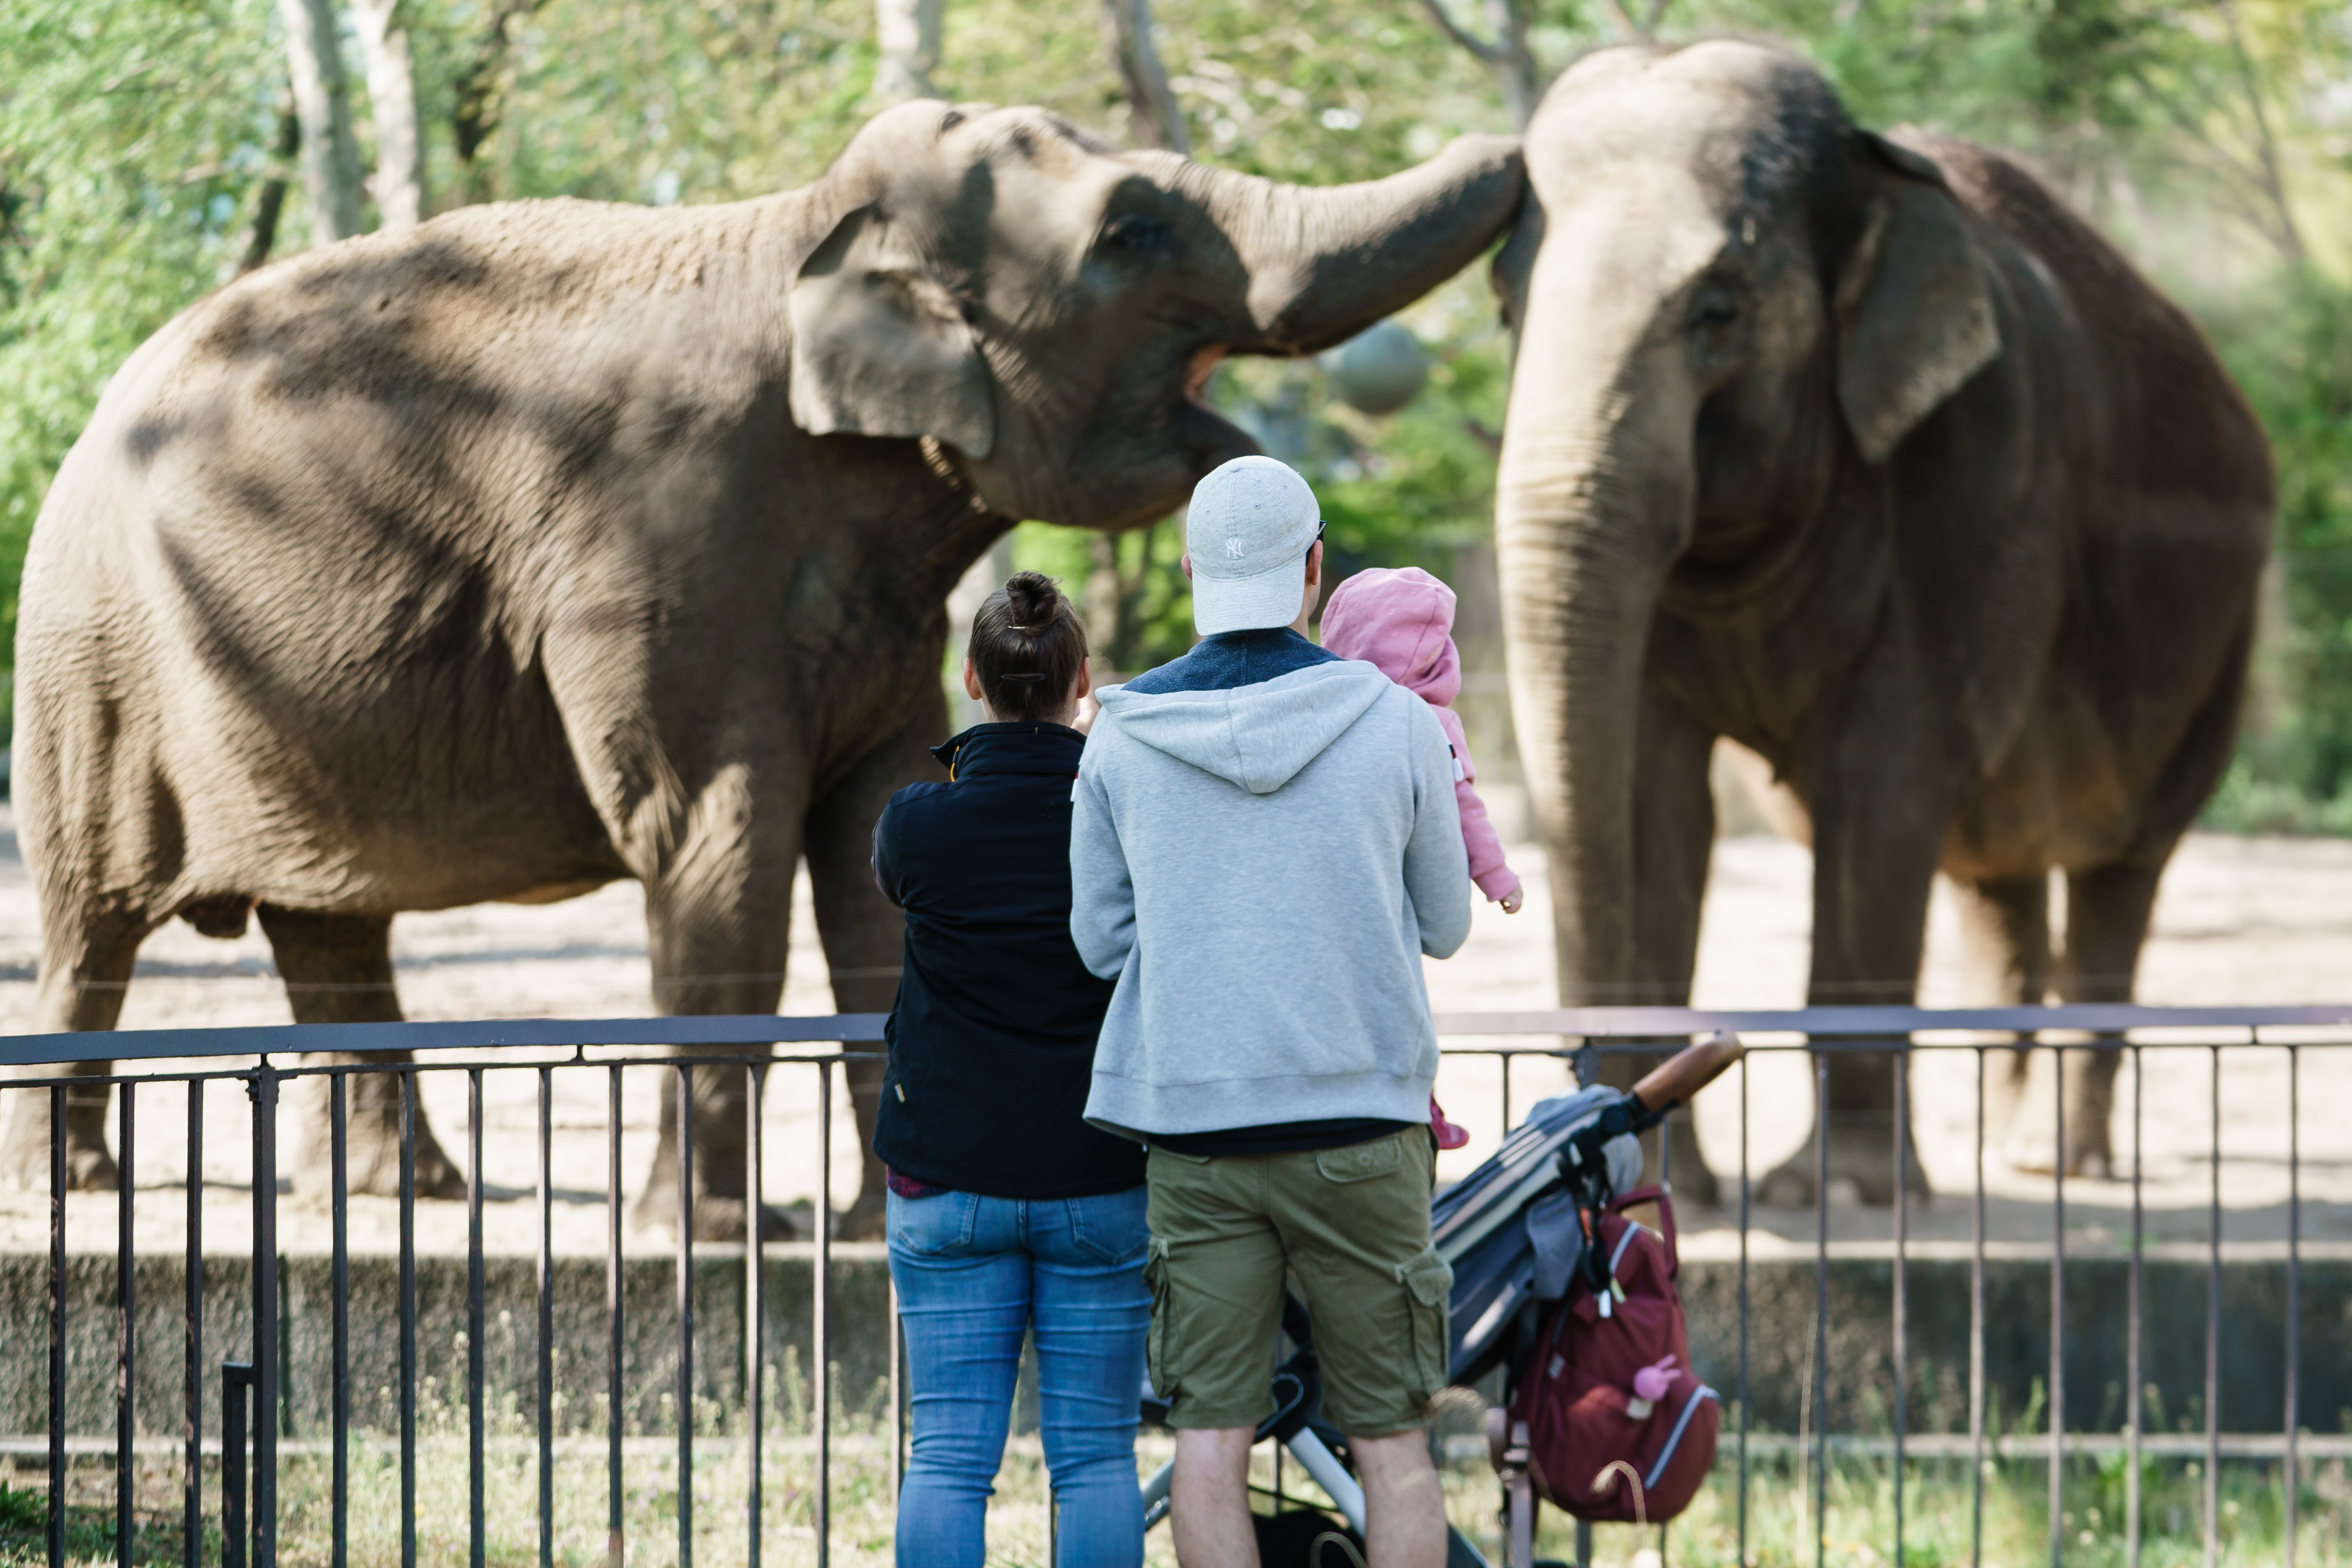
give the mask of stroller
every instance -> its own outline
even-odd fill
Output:
[[[1539,1102],[1494,1155],[1433,1201],[1432,1242],[1455,1272],[1449,1309],[1449,1384],[1467,1386],[1499,1365],[1517,1371],[1534,1349],[1542,1308],[1579,1287],[1591,1271],[1578,1209],[1595,1209],[1638,1185],[1643,1166],[1638,1137],[1739,1059],[1743,1049],[1735,1037],[1725,1033],[1679,1052],[1625,1092],[1597,1084]],[[1274,1372],[1275,1413],[1257,1427],[1256,1438],[1278,1440],[1337,1506],[1359,1542],[1364,1527],[1364,1496],[1346,1460],[1346,1438],[1323,1418],[1311,1322],[1294,1295],[1284,1301],[1283,1333],[1295,1349]],[[1260,1515],[1261,1550],[1267,1568],[1276,1568],[1270,1549],[1294,1551],[1297,1561],[1312,1563],[1309,1542],[1336,1532],[1319,1512]],[[1147,1530],[1167,1516],[1172,1460],[1143,1483]],[[1486,1557],[1457,1530],[1449,1527],[1447,1568],[1490,1568]],[[1170,1406],[1146,1388],[1141,1410],[1146,1423],[1164,1424]],[[1512,1535],[1525,1542],[1533,1523],[1514,1517]],[[1525,1503],[1523,1488],[1513,1488],[1515,1517]],[[1334,1551],[1328,1568],[1349,1560]]]

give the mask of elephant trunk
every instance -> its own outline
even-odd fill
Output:
[[[1231,346],[1234,351],[1281,355],[1308,354],[1344,340],[1425,293],[1475,259],[1511,220],[1522,195],[1521,146],[1517,138],[1466,135],[1422,164],[1381,180],[1327,188],[1290,185],[1159,155],[1170,182],[1190,189],[1234,247],[1249,278],[1245,323]]]
[[[1562,1005],[1618,1005],[1663,999],[1640,995],[1633,936],[1636,768],[1646,647],[1661,584],[1691,528],[1694,393],[1673,340],[1653,343],[1647,319],[1613,324],[1559,304],[1580,298],[1569,279],[1538,280],[1521,332],[1498,481],[1496,541],[1518,743],[1549,861]]]

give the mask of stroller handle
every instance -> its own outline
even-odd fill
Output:
[[[1681,1051],[1639,1081],[1632,1092],[1645,1111],[1654,1113],[1689,1099],[1742,1057],[1745,1047],[1737,1035],[1726,1030]]]

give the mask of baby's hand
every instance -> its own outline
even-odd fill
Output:
[[[1524,904],[1524,883],[1514,887],[1504,898],[1499,901],[1502,911],[1507,915],[1516,915]]]

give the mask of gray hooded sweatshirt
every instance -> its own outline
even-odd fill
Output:
[[[1073,793],[1071,934],[1088,969],[1118,983],[1096,1051],[1087,1120],[1128,1134],[1184,1134],[1328,1118],[1423,1122],[1439,1059],[1419,957],[1448,957],[1468,936],[1472,902],[1448,743],[1430,707],[1368,663],[1332,660],[1243,687],[1148,694],[1106,688]]]

